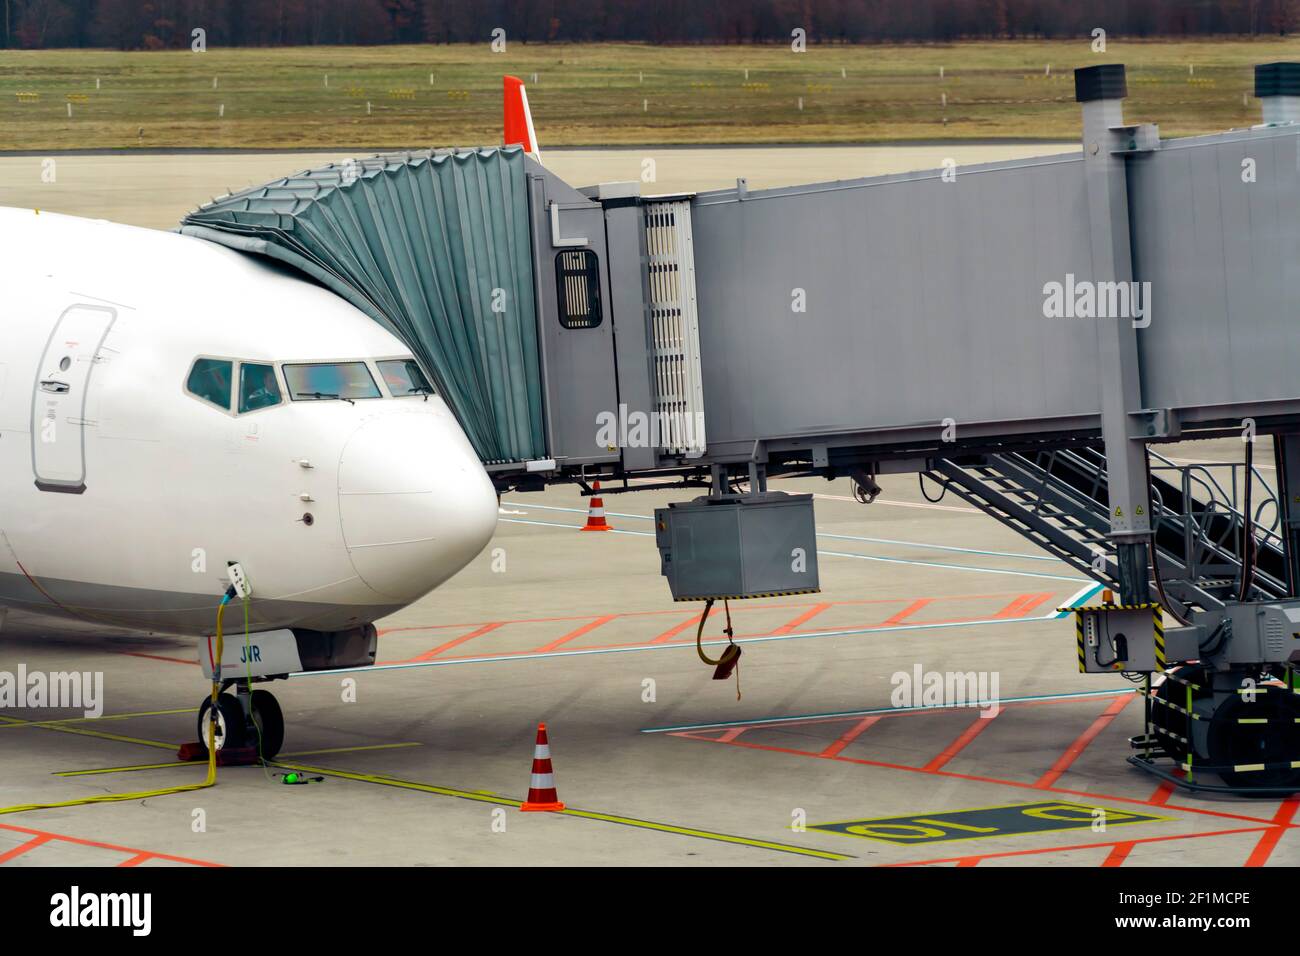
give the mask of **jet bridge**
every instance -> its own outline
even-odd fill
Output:
[[[1076,71],[1083,148],[1057,156],[767,190],[736,187],[690,195],[645,197],[634,182],[574,189],[520,150],[422,151],[327,167],[216,201],[185,218],[182,231],[288,262],[351,300],[406,339],[469,433],[499,488],[530,489],[552,481],[605,481],[604,494],[658,487],[709,489],[706,495],[657,512],[657,539],[674,597],[709,600],[816,591],[811,502],[769,492],[770,477],[850,476],[867,502],[881,473],[920,473],[1118,592],[1118,601],[1079,611],[1079,669],[1145,672],[1148,732],[1136,740],[1144,770],[1170,756],[1192,787],[1192,768],[1215,770],[1232,790],[1300,790],[1300,708],[1295,667],[1300,657],[1300,99],[1300,63],[1256,67],[1261,125],[1211,136],[1162,141],[1157,126],[1125,122],[1125,68],[1109,64]],[[1221,435],[1248,436],[1232,496],[1207,477],[1154,453],[1150,445]],[[1255,436],[1272,435],[1277,481],[1265,497],[1252,458]],[[1169,619],[1133,629],[1152,605]],[[1127,633],[1111,634],[1111,612]]]

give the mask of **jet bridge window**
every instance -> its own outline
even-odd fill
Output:
[[[602,320],[600,294],[599,261],[595,253],[589,250],[561,251],[556,258],[556,279],[560,321],[562,326],[567,329],[593,328],[599,326]]]
[[[277,405],[281,403],[281,394],[273,366],[260,364],[240,363],[240,385],[238,411],[242,414]]]
[[[199,398],[229,412],[231,404],[233,363],[227,360],[200,358],[195,361],[187,381],[187,391]]]
[[[331,363],[284,365],[283,369],[292,401],[331,400],[349,400],[381,398],[381,393],[364,361]]]

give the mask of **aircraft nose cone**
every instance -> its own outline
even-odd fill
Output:
[[[434,400],[421,406],[422,412],[397,412],[363,423],[343,448],[339,471],[339,504],[343,535],[355,571],[371,589],[385,597],[408,604],[457,573],[481,551],[494,533],[498,516],[495,489],[465,436],[446,407],[432,408]]]

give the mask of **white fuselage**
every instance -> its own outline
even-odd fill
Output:
[[[240,563],[252,583],[252,627],[346,630],[408,605],[456,573],[483,549],[496,526],[494,488],[462,431],[440,397],[391,392],[376,361],[410,357],[401,341],[343,299],[263,260],[182,235],[0,207],[0,618],[10,608],[142,631],[199,634],[211,632],[229,561]],[[292,400],[284,365],[364,361],[381,397],[344,400]],[[201,399],[186,388],[197,359],[229,361],[235,380],[230,408]],[[240,413],[240,363],[273,368],[280,402]]]

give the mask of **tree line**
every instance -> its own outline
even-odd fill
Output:
[[[1082,37],[1101,26],[1112,36],[1288,35],[1300,30],[1300,0],[1,0],[0,47],[25,49],[99,47],[123,49],[190,48],[194,29],[202,29],[208,46],[361,45],[404,43],[489,42],[495,29],[505,29],[508,40],[529,43],[611,41],[669,43],[789,43],[794,28],[804,29],[809,44]]]

